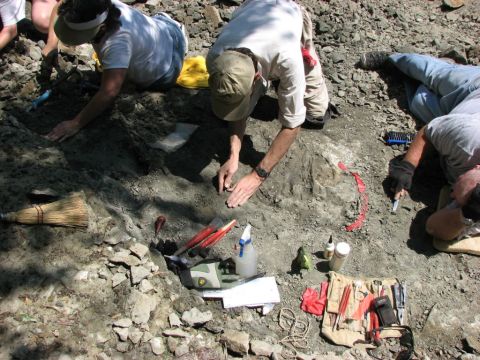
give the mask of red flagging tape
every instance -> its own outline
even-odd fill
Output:
[[[355,221],[351,224],[345,227],[345,230],[350,232],[351,231],[361,228],[366,218],[366,215],[368,211],[368,195],[366,192],[366,188],[365,184],[358,173],[350,171],[346,166],[346,165],[339,161],[338,166],[340,169],[349,173],[354,177],[357,185],[357,189],[360,195],[361,205],[360,212]]]

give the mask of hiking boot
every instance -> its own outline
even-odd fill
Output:
[[[329,103],[326,111],[324,115],[319,117],[314,118],[314,117],[307,115],[305,119],[305,125],[304,127],[311,129],[323,129],[326,124],[333,118],[335,118],[340,115],[340,113],[337,108],[336,106],[331,103]]]
[[[368,52],[361,55],[358,63],[358,67],[365,70],[375,70],[384,67],[387,62],[389,58],[390,53],[386,52],[378,51],[373,52]]]

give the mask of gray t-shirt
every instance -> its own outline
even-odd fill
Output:
[[[442,167],[449,183],[452,184],[456,181],[457,177],[474,167],[475,165],[480,164],[480,112],[466,113],[468,110],[475,111],[475,107],[478,107],[478,100],[470,103],[471,107],[466,107],[469,96],[449,114],[444,116],[438,117],[431,121],[425,128],[425,133],[426,137],[440,154]],[[458,113],[457,107],[466,112]]]

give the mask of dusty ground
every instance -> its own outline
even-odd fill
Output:
[[[173,90],[166,94],[139,93],[126,88],[113,109],[69,141],[58,145],[41,138],[57,123],[71,117],[85,105],[90,96],[79,91],[74,79],[62,86],[52,99],[35,112],[25,112],[30,102],[48,82],[38,76],[40,39],[28,32],[2,54],[0,84],[0,203],[3,212],[29,205],[26,195],[33,190],[49,188],[61,194],[83,189],[92,210],[90,227],[84,231],[45,226],[0,225],[0,359],[154,359],[150,338],[159,338],[160,358],[189,357],[198,349],[210,348],[217,353],[210,358],[224,358],[217,332],[226,329],[246,331],[251,338],[275,344],[286,335],[279,327],[277,318],[280,308],[291,307],[300,318],[308,318],[299,310],[300,297],[306,286],[316,286],[326,278],[326,262],[314,256],[317,270],[301,274],[292,273],[291,267],[298,248],[303,245],[314,254],[321,251],[329,236],[349,242],[354,250],[343,271],[351,276],[389,276],[405,281],[409,290],[408,318],[415,333],[417,358],[424,359],[466,358],[480,339],[480,305],[478,297],[480,258],[466,255],[452,255],[436,252],[424,230],[425,220],[435,207],[438,191],[444,183],[434,153],[416,176],[411,198],[403,200],[397,214],[391,214],[385,183],[388,161],[404,151],[385,146],[381,139],[384,130],[413,131],[417,125],[406,109],[401,80],[392,74],[365,72],[353,66],[362,52],[374,49],[418,52],[436,55],[453,47],[471,64],[478,64],[479,0],[466,1],[466,6],[450,12],[440,8],[440,1],[301,1],[312,10],[322,62],[333,101],[343,114],[321,131],[304,129],[284,160],[247,205],[233,211],[224,207],[225,196],[215,193],[215,173],[227,154],[227,128],[210,114],[207,91]],[[147,254],[143,265],[152,270],[149,280],[154,288],[143,295],[157,304],[148,320],[129,329],[143,338],[121,342],[112,329],[113,321],[130,317],[131,306],[140,296],[127,280],[112,289],[112,276],[127,272],[126,268],[108,262],[112,254],[137,242],[148,245],[153,239],[153,222],[160,213],[168,218],[159,239],[183,242],[215,216],[238,220],[240,225],[217,247],[220,256],[228,257],[245,224],[250,221],[261,269],[277,278],[283,301],[265,318],[253,310],[222,311],[220,303],[203,301],[181,287],[175,275],[168,272],[162,258]],[[204,2],[163,0],[153,8],[137,5],[148,14],[162,8],[188,25],[191,54],[205,54],[219,30],[213,17],[206,15]],[[244,144],[239,177],[257,163],[272,141],[280,125],[275,121],[250,119]],[[320,336],[321,321],[309,315],[311,326],[306,353],[329,359],[342,354],[343,358],[369,358],[367,354],[332,345]],[[201,125],[187,145],[171,155],[144,145],[168,134],[179,120]],[[194,307],[213,313],[213,319],[204,327],[184,328],[188,336],[174,338],[161,335],[169,326],[168,315],[181,313]],[[358,215],[359,201],[353,177],[338,170],[339,160],[361,175],[367,186],[369,213],[361,230],[349,233],[343,228]],[[65,70],[75,62],[91,80],[97,79],[87,49],[63,54],[60,64]],[[225,21],[236,6],[228,2],[213,3]],[[378,358],[393,358],[393,350],[379,349]]]

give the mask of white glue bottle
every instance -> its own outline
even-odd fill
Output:
[[[323,255],[325,259],[330,260],[333,256],[335,248],[335,244],[333,241],[333,237],[331,234],[329,240],[325,245],[324,251]]]
[[[257,274],[257,255],[251,239],[251,225],[247,224],[241,237],[239,241],[240,248],[238,254],[234,258],[236,273],[242,277],[249,277],[253,276]]]

